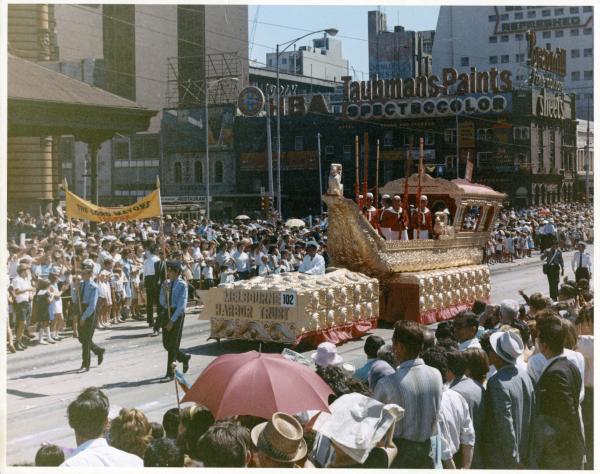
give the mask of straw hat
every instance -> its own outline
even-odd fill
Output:
[[[275,412],[270,421],[259,424],[252,429],[251,438],[257,449],[270,458],[276,461],[288,463],[293,463],[302,459],[307,454],[307,445],[303,438],[303,429],[299,422],[293,417],[285,413]]]

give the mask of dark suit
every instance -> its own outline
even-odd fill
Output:
[[[542,374],[536,387],[536,410],[534,421],[531,461],[531,469],[556,469],[569,470],[582,468],[585,449],[585,444],[579,411],[579,400],[582,381],[580,373],[576,366],[563,356],[553,360],[546,368]]]
[[[509,365],[503,367],[489,379],[484,397],[485,409],[484,422],[482,432],[482,452],[484,459],[484,467],[494,469],[512,469],[528,466],[528,460],[531,424],[533,420],[535,396],[532,380],[525,372]]]
[[[160,260],[154,263],[155,274],[155,278],[157,290],[157,294],[160,295],[160,289],[163,283],[166,279],[166,263],[164,260]],[[158,332],[160,331],[160,328],[166,324],[167,315],[163,307],[159,304],[157,307],[157,317],[153,324],[153,331]]]
[[[560,278],[560,274],[564,269],[564,264],[561,250],[556,249],[556,254],[552,249],[548,249],[544,252],[543,257],[547,266],[547,271],[546,275],[548,280],[550,297],[554,300],[558,300],[558,293]]]

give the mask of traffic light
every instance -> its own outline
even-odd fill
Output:
[[[272,207],[272,198],[268,196],[262,196],[261,199],[261,209],[265,211]]]

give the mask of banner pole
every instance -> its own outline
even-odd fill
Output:
[[[359,138],[357,134],[355,137],[355,194],[355,202],[359,203],[360,186],[359,173]]]
[[[175,386],[176,398],[177,400],[178,410],[181,410],[180,405],[180,398],[177,383],[178,385],[177,377],[175,376],[173,380],[174,380]],[[176,370],[176,362],[173,362],[172,365],[173,374]]]
[[[375,179],[374,202],[376,207],[378,205],[379,173],[380,150],[380,142],[378,138],[377,140],[376,145],[376,170],[375,175],[376,173]]]
[[[76,257],[74,241],[72,225],[72,220],[70,216],[69,216],[67,211],[67,216],[69,223],[69,227],[70,239],[73,252],[73,263],[72,261],[73,269],[73,276],[75,276],[77,272],[77,259]],[[79,312],[79,318],[82,314],[81,298],[80,291],[80,287],[81,286],[77,285],[76,290]],[[68,187],[68,181],[64,177],[63,186],[65,193],[65,199],[67,199]]]
[[[164,259],[163,265],[164,271],[164,280],[163,284],[167,281],[168,277],[167,270],[167,262],[166,241],[164,233],[163,216],[162,204],[160,198],[160,182],[158,174],[156,178],[156,183],[158,191],[158,195],[160,206],[160,220],[159,222],[160,236],[162,243],[162,247]],[[165,287],[165,297],[167,305],[167,313],[169,321],[171,317],[170,304],[170,297],[169,290]]]

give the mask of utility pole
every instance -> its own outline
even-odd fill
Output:
[[[317,145],[318,157],[317,155],[318,162],[319,184],[320,211],[321,215],[323,214],[323,199],[322,194],[323,196],[322,177],[321,152],[321,144],[320,140],[321,138],[321,134],[317,132]]]
[[[273,171],[272,143],[271,132],[270,97],[267,98],[266,114],[267,140],[267,162],[268,170],[268,192],[271,203],[273,202],[274,194]]]
[[[208,103],[208,79],[207,62],[206,58],[204,64],[205,96],[205,121],[204,125],[205,129],[205,138],[206,178],[206,217],[210,222],[210,172],[209,149],[209,126]]]
[[[585,199],[586,203],[589,203],[589,186],[590,164],[590,113],[589,94],[587,97],[587,116],[586,149],[586,154],[585,177]]]

